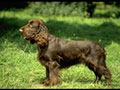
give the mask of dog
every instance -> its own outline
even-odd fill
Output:
[[[70,41],[64,40],[51,34],[50,33],[47,27],[43,21],[44,20],[38,19],[32,19],[34,20],[30,20],[27,25],[23,26],[19,29],[19,33],[20,31],[24,37],[24,39],[29,40],[32,44],[36,43],[38,48],[38,59],[43,66],[45,66],[46,70],[46,79],[40,82],[50,86],[58,84],[61,80],[60,75],[60,70],[71,66],[77,64],[82,63],[86,65],[92,71],[93,71],[96,77],[95,81],[93,82],[98,83],[101,79],[102,74],[105,78],[106,82],[107,85],[111,85],[111,81],[110,80],[112,75],[110,71],[107,67],[105,62],[106,56],[106,52],[105,50],[99,43],[91,41],[76,41],[74,40]]]

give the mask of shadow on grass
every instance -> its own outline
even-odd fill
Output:
[[[2,17],[4,18],[0,18],[0,37],[4,36],[5,35],[10,32],[11,32],[12,35],[12,32],[18,32],[18,29],[23,25],[27,23],[27,20],[23,20],[16,18],[12,18]]]
[[[75,40],[88,40],[100,42],[104,47],[107,45],[111,44],[112,40],[113,41],[117,43],[120,43],[120,39],[119,35],[120,35],[119,29],[120,27],[115,24],[111,22],[105,22],[100,25],[92,26],[91,26],[87,24],[81,24],[73,23],[71,24],[61,21],[50,20],[46,22],[46,24],[48,27],[51,33],[55,35],[56,36],[66,39]],[[36,52],[38,50],[34,48],[33,47],[32,49],[33,45],[31,45],[28,41],[23,39],[23,37],[18,31],[20,27],[26,24],[27,24],[28,20],[23,20],[16,18],[12,18],[2,17],[4,18],[0,18],[0,33],[1,43],[4,42],[4,39],[8,39],[9,42],[14,43],[19,47],[17,48],[19,48],[23,50],[25,49],[24,45],[29,45],[26,47],[28,47],[25,51],[25,52],[29,52],[29,49],[31,49],[32,52]],[[31,48],[29,48],[30,46]],[[5,38],[2,38],[3,37]]]
[[[69,24],[65,22],[59,21],[55,21],[51,20],[46,23],[46,24],[49,28],[50,32],[55,35],[60,37],[67,38],[65,39],[70,38],[72,40],[87,40],[100,42],[104,47],[107,45],[111,44],[112,40],[113,41],[117,43],[120,43],[120,36],[119,38],[120,33],[119,29],[120,27],[115,24],[111,22],[105,22],[100,25],[96,26],[98,25],[94,26],[91,26],[87,24],[76,24],[78,23]]]
[[[24,38],[19,31],[20,27],[28,23],[28,20],[26,19],[22,20],[22,19],[15,18],[11,18],[3,17],[4,18],[0,18],[0,43],[1,41],[0,46],[1,48],[0,49],[2,50],[4,46],[4,43],[3,45],[1,44],[5,42],[5,40],[6,40],[11,43],[15,43],[13,44],[18,45],[16,46],[26,52],[32,52],[30,51],[35,52],[36,52],[36,50],[34,46],[29,43],[29,41],[25,40],[24,39]]]

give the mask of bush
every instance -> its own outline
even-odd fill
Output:
[[[115,6],[114,3],[109,5],[110,4],[105,4],[104,2],[100,3],[102,2],[90,2],[86,1],[88,2],[31,2],[29,3],[29,7],[31,11],[30,12],[31,16],[32,15],[36,14],[34,15],[49,16],[73,16],[88,17],[104,17],[109,18],[113,17],[111,18],[116,18],[120,17],[120,12],[119,7]],[[96,10],[99,10],[99,13],[95,13]],[[104,10],[104,13],[101,12]]]
[[[85,6],[86,8],[86,2],[31,2],[29,6],[31,9],[31,15],[36,14],[38,14],[42,16],[50,16],[54,15],[61,16],[82,16],[87,17],[88,14],[87,14]]]
[[[119,18],[120,16],[120,10],[116,9],[117,10],[112,10],[107,13],[109,13],[109,17],[115,18]]]

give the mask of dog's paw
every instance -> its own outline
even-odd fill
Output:
[[[45,79],[45,80],[40,81],[41,84],[49,84],[49,79]]]

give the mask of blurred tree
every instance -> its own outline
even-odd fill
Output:
[[[96,4],[93,2],[87,2],[87,12],[89,13],[89,17],[92,17],[96,7]]]

